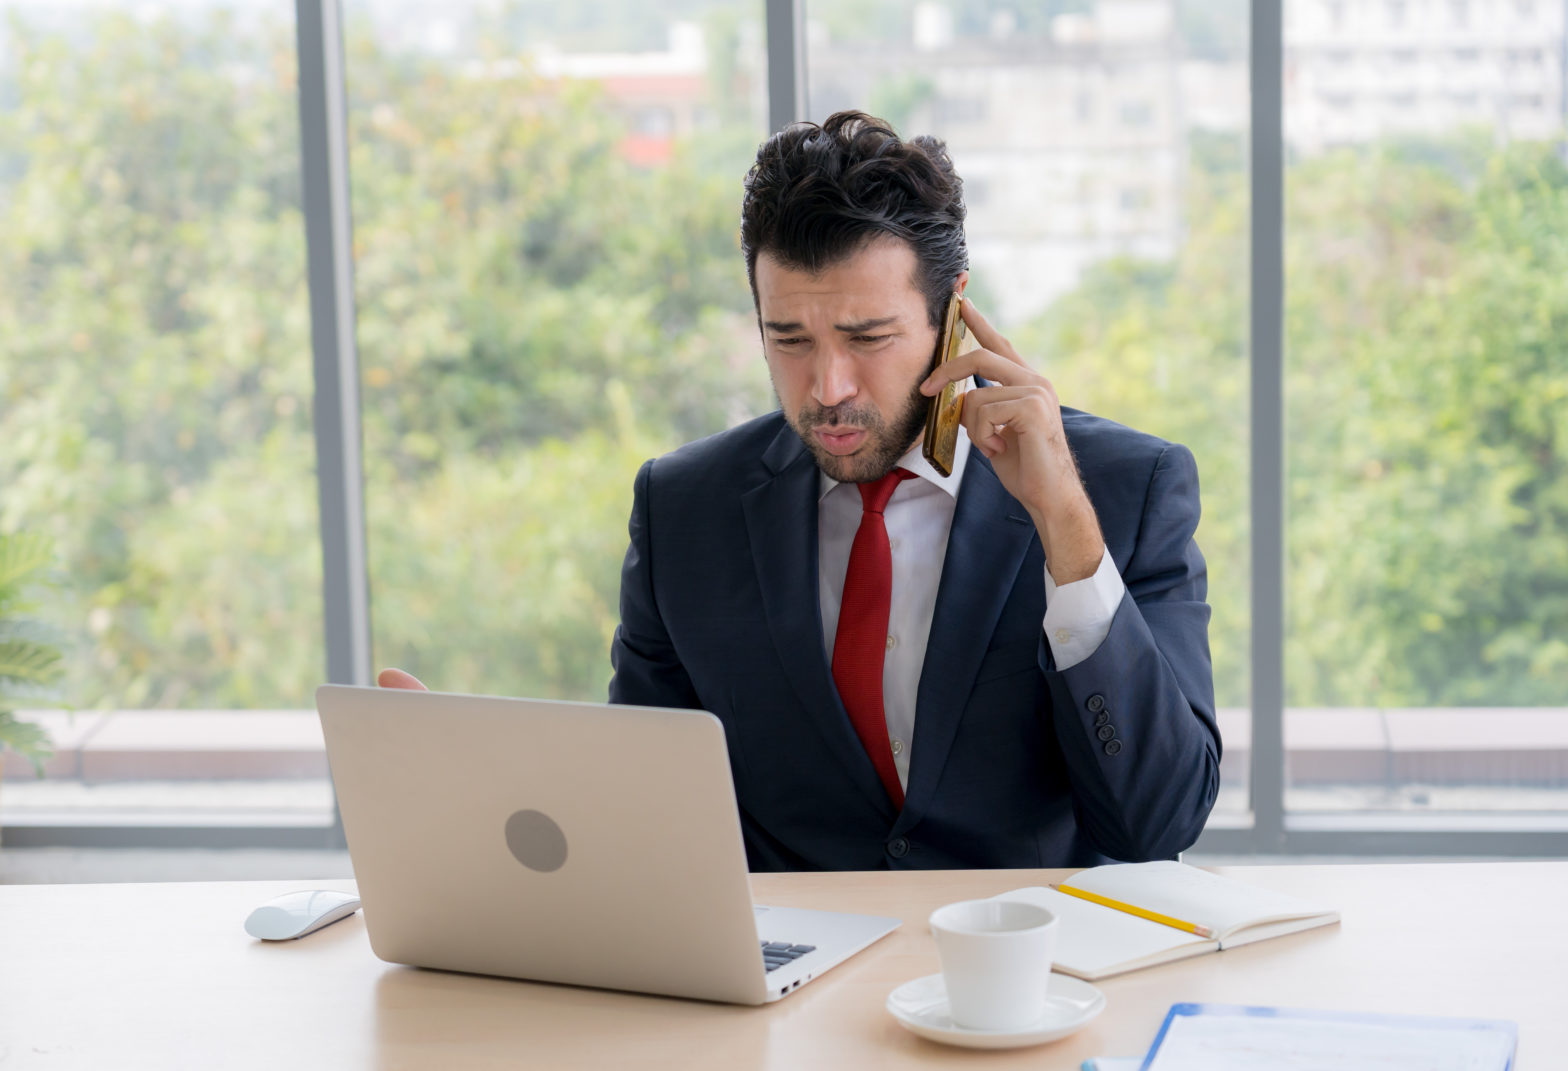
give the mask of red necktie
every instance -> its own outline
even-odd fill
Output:
[[[832,672],[840,696],[856,732],[895,807],[902,808],[904,798],[889,742],[883,699],[884,658],[887,646],[892,580],[891,553],[883,512],[897,484],[915,473],[896,468],[877,481],[858,484],[863,502],[863,515],[852,544],[833,651]]]

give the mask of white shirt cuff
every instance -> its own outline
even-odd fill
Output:
[[[1058,671],[1066,670],[1091,656],[1105,639],[1125,592],[1125,585],[1106,547],[1094,575],[1086,579],[1059,586],[1054,581],[1047,566],[1044,575],[1046,603],[1043,626]]]

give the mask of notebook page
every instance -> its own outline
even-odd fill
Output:
[[[1241,926],[1268,920],[1334,914],[1331,910],[1290,895],[1252,886],[1174,861],[1164,860],[1146,863],[1105,865],[1081,872],[1069,879],[1065,884],[1176,918],[1208,926],[1219,939]]]
[[[1002,894],[995,899],[1021,900],[1047,908],[1059,916],[1056,961],[1058,966],[1073,973],[1091,977],[1114,971],[1150,957],[1160,956],[1181,948],[1214,948],[1215,942],[1182,931],[1102,906],[1043,887],[1030,887]]]
[[[1144,1064],[1148,1071],[1256,1071],[1261,1067],[1290,1071],[1343,1071],[1348,1068],[1376,1071],[1501,1071],[1508,1067],[1513,1048],[1512,1040],[1494,1033],[1446,1029],[1399,1023],[1353,1022],[1243,1016],[1197,1016],[1174,1016],[1151,1061]]]
[[[1340,913],[1336,911],[1307,917],[1253,924],[1228,933],[1220,943],[1222,948],[1229,949],[1335,923],[1340,921]]]

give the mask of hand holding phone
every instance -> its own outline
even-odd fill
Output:
[[[1053,578],[1059,586],[1092,576],[1106,549],[1096,515],[1067,440],[1060,401],[1050,380],[1030,367],[1013,346],[971,304],[954,299],[978,347],[959,353],[945,332],[946,349],[919,390],[934,400],[925,454],[930,459],[932,446],[940,447],[940,424],[955,417],[935,404],[944,401],[955,386],[973,376],[986,382],[955,398],[951,408],[973,444],[981,451],[1005,490],[1031,513]]]

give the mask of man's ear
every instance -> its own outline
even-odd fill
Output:
[[[955,284],[955,289],[958,294],[963,295],[970,274],[966,268],[958,274]]]

